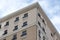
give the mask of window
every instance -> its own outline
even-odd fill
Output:
[[[25,22],[24,22],[22,27],[26,26],[27,25],[27,21]]]
[[[41,16],[38,12],[38,16],[41,17]]]
[[[44,18],[43,20],[42,18],[42,22],[45,24]]]
[[[43,36],[43,40],[45,40],[45,36]]]
[[[17,34],[15,34],[14,36],[13,34],[13,39],[11,40],[16,40],[17,38]]]
[[[6,22],[5,26],[8,26],[9,25],[9,21],[7,22]]]
[[[53,33],[51,33],[52,38],[53,37]]]
[[[24,18],[28,17],[28,13],[24,14],[23,18]]]
[[[14,27],[13,31],[17,30],[18,29],[18,25]]]
[[[0,28],[1,30],[1,26],[0,24]]]
[[[27,35],[27,33],[25,29],[22,33],[21,37]]]
[[[7,34],[7,30],[5,30],[3,34],[4,35],[6,35]]]
[[[52,33],[51,34],[52,38],[56,33],[56,32]]]
[[[41,28],[41,25],[39,21],[38,20],[38,24]]]
[[[15,22],[19,21],[19,17],[18,16],[15,20]]]
[[[46,33],[44,28],[41,29],[45,32],[43,33]]]
[[[40,34],[41,34],[40,30],[38,31],[39,33],[38,33],[40,38],[41,38]]]

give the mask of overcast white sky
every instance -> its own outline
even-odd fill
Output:
[[[1,18],[15,11],[23,8],[33,3],[38,1],[42,8],[45,12],[51,21],[54,25],[55,27],[58,31],[59,33],[60,31],[60,0],[0,0],[0,18]]]

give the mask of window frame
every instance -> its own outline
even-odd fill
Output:
[[[23,30],[25,31],[22,31],[21,37],[28,35],[27,34],[27,30]]]
[[[8,30],[5,30],[3,34],[4,35],[6,35],[8,32]]]
[[[0,24],[0,30],[1,28],[2,24],[1,26]]]
[[[14,34],[12,40],[16,40],[17,38],[17,34]]]
[[[27,25],[27,21],[25,21],[22,26],[23,27],[25,27]]]
[[[13,32],[14,31],[18,29],[18,25],[14,26]]]
[[[9,22],[8,20],[5,24],[5,26],[9,26]]]
[[[23,17],[24,18],[28,17],[28,13],[25,13]]]
[[[16,17],[14,22],[15,22],[19,21],[19,17]]]

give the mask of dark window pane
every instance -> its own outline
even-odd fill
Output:
[[[28,13],[24,14],[24,17],[22,18],[28,17]]]
[[[24,22],[22,27],[26,26],[27,25],[27,21],[25,22]]]
[[[16,26],[15,27],[13,30],[14,31],[18,29],[18,25]]]
[[[39,36],[41,39],[40,33],[41,35],[40,29],[39,31]]]
[[[43,20],[42,18],[42,22],[45,24],[44,18]]]
[[[27,35],[27,33],[25,29],[22,33],[21,37]]]
[[[44,28],[42,28],[43,32],[46,33]]]
[[[7,34],[7,30],[5,30],[3,34],[3,35]]]
[[[8,26],[9,25],[9,21],[7,22],[6,22],[5,26]]]
[[[0,24],[0,28],[1,30],[1,26]]]
[[[39,13],[38,12],[38,16],[41,17]]]
[[[41,28],[41,25],[39,21],[38,20],[38,24]]]
[[[52,38],[53,36],[53,34],[51,33]]]
[[[14,22],[19,21],[19,17],[18,16],[15,20],[16,21]]]
[[[16,40],[17,38],[17,34],[15,34],[14,36],[13,34],[13,39],[11,40]]]
[[[43,36],[43,40],[45,40],[45,36]]]

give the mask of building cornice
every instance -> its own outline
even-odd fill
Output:
[[[0,19],[0,23],[5,21],[13,17],[23,13],[32,9],[35,8],[39,7],[39,6],[38,2],[37,2],[33,4],[28,6],[16,11],[17,12],[14,12]]]

